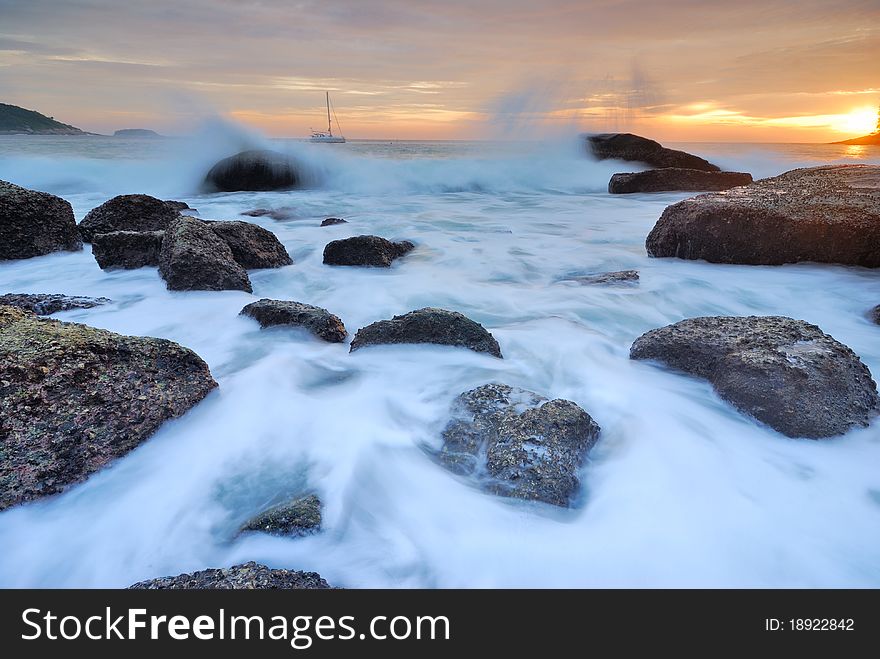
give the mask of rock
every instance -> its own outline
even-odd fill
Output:
[[[246,271],[234,258],[231,247],[210,228],[208,223],[186,216],[180,216],[167,227],[160,254],[159,272],[170,290],[239,290],[252,292],[251,284]]]
[[[292,160],[282,153],[266,150],[249,150],[221,160],[212,167],[205,178],[205,186],[212,191],[264,191],[296,188],[301,180]]]
[[[558,399],[552,401],[530,391],[494,383],[481,386],[458,396],[451,407],[453,417],[443,432],[444,443],[438,456],[442,464],[457,474],[477,477],[485,489],[500,495],[544,502],[567,507],[580,487],[578,472],[588,452],[598,439],[600,428],[584,410],[571,401]]]
[[[616,173],[611,177],[608,188],[608,193],[615,194],[642,193],[668,191],[720,191],[752,183],[752,177],[749,173],[729,172],[712,172],[695,169],[663,168],[634,173]]]
[[[254,562],[249,562],[244,564],[222,569],[208,569],[178,576],[158,578],[140,582],[128,587],[132,589],[277,589],[327,589],[332,587],[318,574],[313,572],[294,571],[283,569],[272,569]]]
[[[235,261],[245,269],[277,268],[293,264],[292,260],[284,247],[273,233],[255,224],[241,221],[220,221],[207,223],[210,229],[224,241],[231,249]]]
[[[880,304],[870,310],[869,314],[869,318],[876,324],[880,324]]]
[[[278,209],[273,209],[259,208],[248,211],[242,212],[241,215],[252,217],[261,217],[265,216],[278,221],[287,220],[294,218],[296,214],[295,209],[291,207],[283,207]]]
[[[595,157],[600,160],[608,159],[641,162],[656,168],[674,168],[693,169],[711,172],[719,172],[720,168],[697,156],[681,151],[666,148],[657,142],[643,137],[627,133],[612,133],[591,135],[587,137],[587,143],[590,150]]]
[[[622,271],[607,272],[591,275],[572,277],[567,281],[575,281],[582,284],[595,285],[593,284],[604,285],[637,285],[640,279],[639,272],[635,270],[626,270]]]
[[[388,320],[378,321],[358,330],[350,348],[351,352],[366,346],[386,344],[411,344],[428,343],[469,348],[473,351],[487,353],[498,358],[502,357],[499,345],[493,336],[481,325],[460,313],[436,308],[423,308]]]
[[[22,309],[6,306],[0,308],[0,463],[0,509],[60,492],[70,485],[82,481],[114,459],[130,452],[154,433],[165,420],[181,416],[217,386],[205,362],[192,351],[168,340],[125,336],[83,325],[39,318]]]
[[[347,223],[347,220],[340,218],[331,217],[324,219],[319,226],[323,227],[341,224]]]
[[[287,325],[303,327],[318,337],[329,342],[343,342],[347,335],[346,330],[341,320],[324,308],[292,301],[279,301],[264,298],[256,302],[246,305],[239,314],[248,316],[257,320],[262,328],[280,325]]]
[[[167,202],[145,194],[133,194],[116,196],[88,212],[79,225],[79,232],[85,242],[92,242],[94,235],[101,233],[110,233],[118,231],[132,231],[141,232],[165,230],[170,222],[179,217],[179,202]]]
[[[165,200],[164,203],[167,207],[180,211],[188,210],[195,211],[196,209],[191,208],[186,202],[173,200]]]
[[[247,522],[241,529],[242,532],[249,531],[258,531],[280,536],[305,536],[313,534],[319,531],[322,521],[322,504],[316,495],[307,495],[279,505],[266,510]]]
[[[630,358],[655,360],[670,367],[708,380],[720,396],[743,412],[789,437],[823,438],[843,434],[853,427],[866,426],[877,413],[880,402],[875,384],[868,369],[850,349],[823,332],[815,325],[785,317],[703,317],[684,320],[669,326],[649,331],[633,343]]]
[[[11,306],[27,310],[37,315],[48,315],[63,311],[74,309],[85,309],[111,303],[110,299],[103,297],[96,298],[77,296],[69,296],[61,294],[11,294],[0,295],[0,306]]]
[[[393,242],[375,235],[362,235],[354,237],[332,241],[326,245],[323,254],[323,263],[330,265],[357,266],[389,267],[393,260],[406,254],[414,248],[414,244],[408,241]]]
[[[92,239],[92,252],[100,268],[105,269],[134,269],[146,266],[158,266],[165,231],[114,231],[116,232],[93,234]]]
[[[759,180],[750,185],[721,192],[702,194],[667,207],[645,241],[648,254],[657,257],[676,257],[684,259],[701,259],[715,263],[770,265],[807,261],[875,267],[880,267],[880,165],[837,165],[794,170],[773,178]]]
[[[82,243],[79,237],[71,205],[59,197],[46,193],[31,190],[0,180],[0,261],[35,257],[58,251],[76,251],[82,249]]]

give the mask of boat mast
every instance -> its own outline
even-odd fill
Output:
[[[329,91],[325,92],[326,96],[327,111],[328,123],[328,132],[332,137],[332,128],[330,114]]]

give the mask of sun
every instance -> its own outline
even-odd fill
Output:
[[[871,134],[878,128],[878,110],[872,106],[854,109],[847,114],[837,115],[838,118],[833,122],[832,127],[835,130],[842,133],[851,133],[859,136]]]

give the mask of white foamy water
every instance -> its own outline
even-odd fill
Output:
[[[771,267],[727,266],[646,257],[643,240],[665,206],[684,194],[609,196],[605,191],[609,175],[632,165],[590,162],[571,142],[554,144],[352,143],[343,146],[278,143],[306,165],[313,188],[289,193],[198,194],[198,180],[215,159],[253,144],[236,132],[213,132],[195,141],[0,137],[0,178],[70,199],[77,217],[115,194],[142,192],[186,201],[208,219],[235,219],[248,208],[292,206],[292,221],[253,220],[276,233],[296,261],[288,268],[250,272],[255,295],[238,292],[167,292],[155,269],[102,272],[88,250],[0,264],[0,292],[42,292],[111,297],[115,304],[55,316],[119,332],[168,338],[193,349],[206,360],[221,387],[182,418],[168,423],[142,447],[62,495],[0,513],[0,585],[7,587],[121,587],[142,579],[253,560],[277,567],[318,571],[332,583],[348,587],[781,586],[880,586],[880,424],[828,441],[789,440],[731,409],[704,382],[627,359],[631,341],[650,329],[697,315],[783,314],[813,322],[856,351],[876,376],[880,373],[880,329],[866,320],[865,311],[880,302],[877,273],[866,269],[810,265]],[[490,496],[442,469],[423,450],[437,446],[450,401],[459,393],[493,380],[576,401],[599,422],[603,434],[583,471],[579,507],[565,510]],[[455,348],[412,346],[370,348],[349,355],[347,344],[327,344],[288,328],[260,331],[254,321],[237,316],[242,306],[262,296],[323,305],[343,319],[351,334],[368,323],[428,305],[457,310],[484,324],[501,343],[504,361]],[[689,145],[689,149],[730,168],[767,176],[798,166],[833,162],[880,162],[880,152],[819,145],[769,146]],[[234,539],[234,531],[246,518],[285,495],[314,490],[325,503],[325,532],[295,541],[256,534]],[[320,260],[327,241],[364,233],[413,240],[418,249],[388,270],[327,267]],[[639,287],[616,288],[560,282],[565,276],[623,269],[640,270]],[[350,224],[319,228],[321,218],[345,217]]]

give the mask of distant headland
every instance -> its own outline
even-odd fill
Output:
[[[114,131],[114,137],[140,137],[155,138],[162,137],[164,136],[150,129],[134,128],[130,128],[126,129],[122,129]]]
[[[858,145],[880,145],[880,108],[878,108],[878,115],[876,128],[873,133],[864,136],[841,141],[833,142],[833,144]]]
[[[35,111],[8,104],[0,103],[0,135],[24,134],[29,135],[88,135],[92,134],[70,125],[62,123]]]

